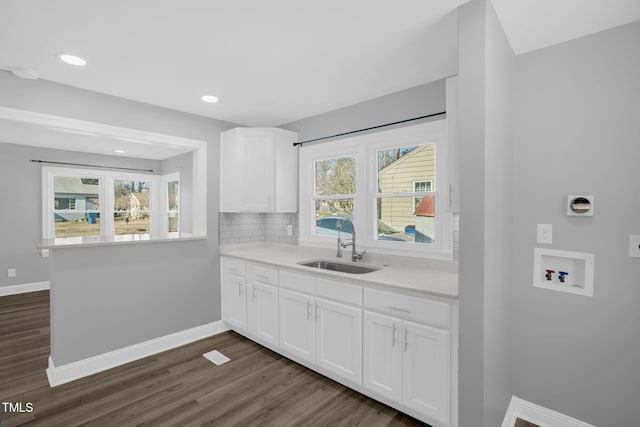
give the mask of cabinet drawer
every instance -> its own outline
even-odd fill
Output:
[[[259,282],[268,284],[277,285],[278,283],[278,272],[276,269],[255,265],[254,268],[254,279]]]
[[[398,294],[390,292],[365,288],[364,291],[364,304],[366,308],[370,308],[377,311],[401,318],[413,320],[446,329],[450,329],[450,317],[451,309],[450,304],[425,298],[416,297]]]
[[[285,288],[313,295],[314,293],[315,282],[315,278],[305,275],[291,272],[287,271],[280,271],[279,280],[279,286]]]
[[[221,271],[238,276],[245,277],[246,275],[246,264],[243,262],[235,259],[227,258],[221,258]]]
[[[323,279],[316,279],[315,294],[317,296],[342,302],[360,307],[362,306],[362,290],[361,286],[355,285]]]

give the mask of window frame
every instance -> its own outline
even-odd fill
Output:
[[[379,253],[424,257],[449,260],[453,260],[453,215],[450,186],[455,171],[451,170],[448,156],[447,129],[447,120],[445,119],[326,142],[302,147],[300,151],[300,230],[299,245],[336,248],[336,238],[331,236],[319,236],[315,234],[315,161],[350,156],[356,158],[356,193],[354,197],[354,223],[357,239],[358,250],[366,249]],[[436,199],[435,242],[431,244],[399,242],[377,239],[377,197],[419,197],[432,194]],[[436,175],[437,189],[432,185],[432,192],[378,193],[377,150],[435,144],[436,153]]]
[[[168,201],[168,191],[162,191],[166,177],[172,177],[171,181],[179,180],[179,173],[170,174],[165,176],[154,174],[125,172],[86,168],[75,168],[51,166],[43,166],[42,171],[43,186],[42,201],[42,234],[44,239],[77,239],[83,237],[115,237],[114,220],[115,207],[114,202],[114,181],[118,180],[143,181],[150,183],[150,228],[149,233],[142,233],[142,235],[171,235],[166,231],[157,231],[167,229],[168,221],[163,221],[164,213],[169,211],[162,208]],[[96,236],[55,237],[55,224],[54,220],[55,194],[54,180],[56,176],[98,179],[100,184],[99,192],[100,208],[94,211],[100,212],[100,234]],[[180,205],[178,206],[179,216],[181,213]]]

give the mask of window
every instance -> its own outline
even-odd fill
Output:
[[[377,240],[386,240],[409,243],[432,244],[435,239],[435,222],[431,186],[435,179],[435,143],[391,148],[386,148],[377,151],[378,165],[377,177],[378,191],[376,198],[377,214]],[[430,202],[431,210],[419,208],[421,203]],[[430,194],[422,197],[417,194],[426,192]]]
[[[449,191],[437,191],[449,188],[446,135],[446,120],[433,122],[303,147],[300,152],[300,243],[304,245],[335,247],[339,223],[346,238],[353,233],[352,224],[356,232],[358,247],[384,252],[412,255],[419,254],[436,258],[451,259],[453,242],[452,221],[453,215],[450,208]]]
[[[44,238],[58,238],[92,236],[108,236],[156,233],[161,234],[179,230],[179,205],[178,200],[179,174],[170,175],[171,181],[163,186],[166,177],[151,175],[81,169],[46,167],[43,170],[43,196],[44,200],[43,231]],[[159,191],[162,187],[165,191]]]
[[[413,191],[417,193],[424,192],[431,192],[432,190],[433,182],[432,180],[429,180],[425,181],[414,181],[414,187]],[[423,197],[415,197],[414,200],[414,209],[417,208],[421,201],[422,201]]]
[[[166,232],[179,232],[180,217],[179,212],[179,180],[177,176],[171,176],[166,184],[167,196],[167,204],[166,208],[167,212],[167,223]]]
[[[95,236],[100,235],[100,193],[101,189],[100,180],[96,178],[85,178],[81,176],[53,176],[53,194],[54,198],[52,211],[47,214],[48,219],[53,221],[55,237]]]
[[[342,219],[353,219],[354,213],[354,198],[356,191],[356,162],[353,156],[318,160],[314,161],[315,179],[314,191],[315,217],[315,234],[322,236],[338,236],[338,224],[342,225]],[[347,232],[346,228],[342,228],[342,232]]]

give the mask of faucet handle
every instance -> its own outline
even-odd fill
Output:
[[[355,252],[353,255],[353,260],[354,262],[358,260],[362,260],[366,252],[367,252],[366,249],[364,251],[357,253],[359,252]]]

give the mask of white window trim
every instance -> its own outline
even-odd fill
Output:
[[[150,234],[158,235],[169,234],[163,224],[163,214],[166,210],[161,207],[168,203],[167,196],[164,186],[165,179],[170,176],[175,180],[175,176],[179,177],[179,172],[165,176],[152,174],[137,173],[92,169],[45,166],[42,169],[43,188],[42,201],[42,225],[43,239],[55,239],[55,226],[53,217],[55,196],[54,187],[54,176],[64,176],[86,178],[95,178],[100,180],[99,196],[100,200],[100,236],[114,237],[114,221],[113,214],[114,198],[113,189],[115,180],[143,180],[151,183],[150,216]]]
[[[440,120],[431,122],[318,144],[303,147],[300,151],[300,231],[299,244],[303,246],[311,246],[333,248],[337,245],[335,237],[319,236],[315,234],[315,168],[312,166],[316,160],[352,156],[356,158],[356,171],[355,218],[354,224],[357,236],[358,250],[365,249],[375,252],[399,255],[418,256],[449,260],[453,260],[453,216],[450,197],[450,182],[449,177],[456,171],[447,171],[449,164],[447,144],[447,120]],[[375,234],[377,215],[376,203],[379,195],[377,185],[377,150],[397,148],[436,143],[437,162],[435,179],[441,191],[404,193],[399,193],[395,196],[422,196],[430,194],[436,196],[436,238],[434,244],[408,244],[404,242],[378,241]]]

